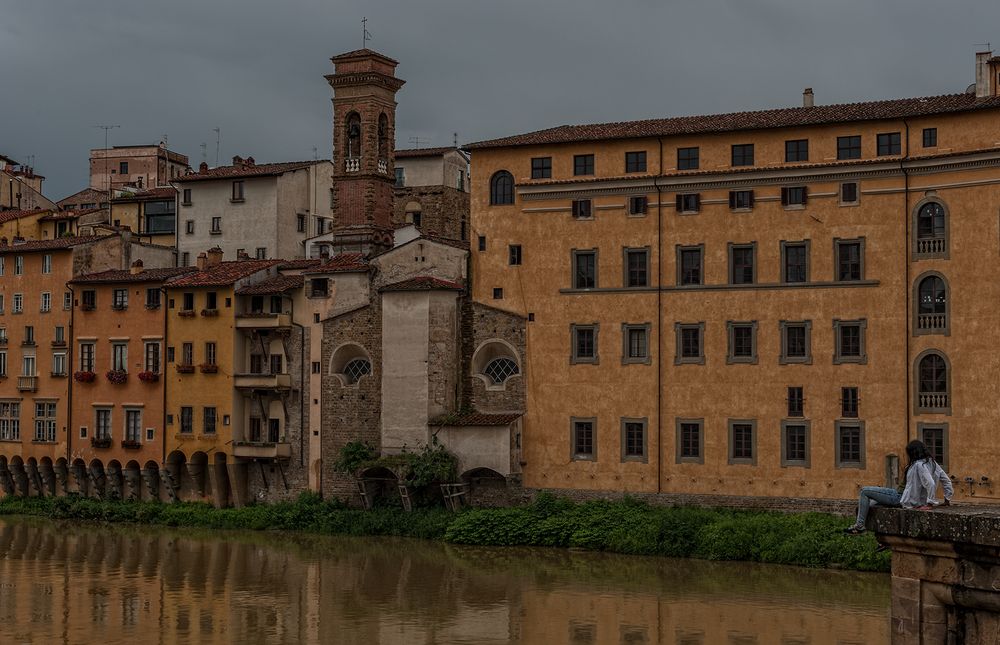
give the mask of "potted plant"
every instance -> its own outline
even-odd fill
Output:
[[[137,440],[126,439],[121,441],[122,448],[129,449],[141,449],[141,443]]]
[[[113,384],[121,385],[127,382],[128,376],[128,372],[125,370],[117,370],[113,369],[108,371],[106,374],[106,378]]]
[[[189,374],[194,372],[194,365],[188,364],[179,364],[181,363],[175,365],[177,373]]]
[[[200,311],[202,317],[211,317],[218,316],[218,309],[204,309]]]
[[[212,364],[202,364],[198,367],[200,367],[200,372],[208,374],[213,374],[218,372],[218,365]]]
[[[92,371],[75,371],[74,374],[74,380],[81,383],[93,383],[96,379],[96,373]]]
[[[110,448],[112,443],[110,437],[91,437],[91,444],[93,448]]]
[[[156,372],[145,370],[147,371],[142,371],[137,374],[138,379],[143,382],[148,383],[153,383],[159,381],[159,374]]]
[[[178,312],[178,316],[183,317],[194,317],[195,313],[194,310],[181,310],[179,311]]]

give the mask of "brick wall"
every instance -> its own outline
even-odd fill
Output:
[[[525,408],[525,383],[523,374],[509,378],[503,390],[488,390],[484,380],[473,375],[472,358],[477,348],[490,340],[499,339],[511,345],[518,352],[518,365],[524,366],[526,346],[526,320],[521,316],[466,299],[463,304],[462,335],[462,397],[463,407],[475,409],[480,412],[523,412]]]
[[[394,201],[392,219],[392,226],[397,227],[406,223],[406,206],[411,202],[418,202],[421,207],[421,224],[418,228],[424,232],[452,239],[466,239],[468,234],[468,223],[470,204],[469,194],[451,187],[439,186],[415,186],[415,187],[394,188]],[[462,225],[464,221],[466,225],[464,231]]]

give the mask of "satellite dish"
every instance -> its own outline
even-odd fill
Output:
[[[976,92],[976,85],[977,84],[973,83],[969,85],[965,91],[966,94],[975,94]]]

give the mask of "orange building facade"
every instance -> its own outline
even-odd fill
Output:
[[[723,497],[850,499],[862,485],[895,485],[901,474],[899,458],[908,439],[921,438],[955,479],[958,499],[994,499],[1000,445],[992,435],[1000,416],[992,402],[1000,368],[989,343],[1000,317],[992,303],[1000,294],[990,269],[1000,252],[1000,177],[998,59],[978,56],[976,93],[846,105],[815,106],[808,90],[802,107],[735,114],[559,128],[473,144],[472,267],[474,299],[527,317],[526,402],[523,435],[525,487],[658,494],[689,501],[717,501]]]

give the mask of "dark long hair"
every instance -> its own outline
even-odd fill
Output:
[[[912,440],[907,445],[905,449],[908,459],[908,463],[904,472],[904,481],[911,466],[919,461],[927,459],[933,462],[933,457],[923,442],[918,440]]]

